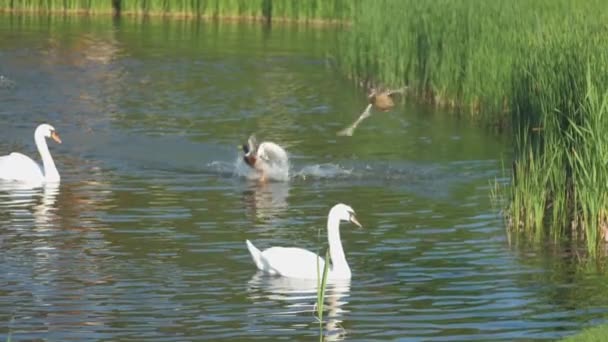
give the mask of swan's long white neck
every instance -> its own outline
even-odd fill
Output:
[[[339,228],[340,220],[334,212],[330,212],[327,223],[328,231],[329,252],[332,264],[331,273],[335,276],[342,278],[350,278],[351,271],[346,259],[341,241]]]
[[[50,182],[56,182],[60,180],[60,177],[52,157],[49,151],[47,143],[44,135],[42,131],[36,130],[35,135],[35,142],[43,163],[43,169],[44,177],[45,181]]]

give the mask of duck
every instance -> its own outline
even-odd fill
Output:
[[[368,99],[369,103],[376,109],[385,112],[391,110],[395,105],[392,96],[397,93],[402,94],[405,90],[405,88],[398,89],[394,90],[388,90],[380,91],[374,88],[373,87],[368,95]]]
[[[294,247],[271,247],[263,251],[261,251],[257,248],[247,239],[246,244],[254,263],[258,269],[265,273],[289,278],[308,279],[317,279],[319,272],[323,272],[325,266],[325,262],[323,258],[312,252],[305,249]],[[355,215],[355,211],[349,206],[342,203],[338,203],[331,208],[328,215],[327,224],[329,250],[329,254],[331,261],[331,265],[328,269],[328,279],[333,280],[346,280],[351,278],[352,272],[347,262],[340,237],[340,222],[345,221],[350,222],[362,228]]]
[[[36,185],[41,185],[47,183],[58,183],[60,180],[60,176],[49,150],[46,140],[46,138],[50,138],[60,145],[62,141],[54,127],[45,123],[38,125],[34,132],[34,140],[42,161],[42,167],[31,158],[19,152],[13,152],[8,155],[0,156],[0,180],[21,182]]]
[[[402,87],[402,88],[391,90],[379,90],[376,88],[371,89],[368,94],[368,104],[356,121],[346,128],[338,132],[337,135],[342,136],[352,136],[355,130],[360,123],[371,115],[372,108],[379,111],[387,112],[393,109],[395,105],[392,97],[396,94],[403,94],[408,87]]]
[[[246,144],[241,145],[244,153],[243,159],[246,164],[256,172],[257,179],[261,182],[265,182],[269,180],[273,180],[284,181],[288,179],[289,174],[289,164],[287,152],[280,146],[273,142],[266,141],[258,144],[254,135],[250,135]]]

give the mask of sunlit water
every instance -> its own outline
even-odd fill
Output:
[[[243,240],[250,239],[261,249],[272,245],[299,246],[323,253],[325,246],[325,219],[331,205],[341,201],[353,206],[365,229],[343,224],[342,237],[353,274],[352,281],[329,286],[323,328],[328,339],[356,341],[408,339],[432,341],[554,339],[603,320],[608,302],[605,276],[597,270],[578,267],[572,258],[536,249],[510,247],[501,219],[488,198],[493,180],[502,177],[501,159],[509,157],[504,139],[443,113],[401,102],[393,113],[377,113],[363,123],[352,138],[335,135],[365,108],[365,93],[332,71],[326,61],[336,36],[329,30],[237,24],[155,19],[113,21],[108,17],[0,17],[0,155],[16,150],[37,158],[32,131],[40,121],[54,124],[65,143],[50,146],[63,179],[60,186],[26,190],[4,182],[0,191],[0,339],[53,341],[304,340],[317,339],[319,327],[313,313],[316,294],[315,284],[257,274]],[[252,133],[285,146],[290,155],[290,181],[263,185],[246,180],[238,146]]]

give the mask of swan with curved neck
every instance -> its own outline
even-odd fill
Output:
[[[293,278],[308,279],[317,279],[319,270],[322,272],[325,261],[321,257],[314,253],[304,249],[291,247],[287,248],[283,247],[272,247],[263,251],[258,250],[248,239],[246,243],[253,260],[257,267],[262,271],[270,274]],[[330,266],[328,275],[329,279],[351,279],[351,270],[346,260],[340,237],[340,231],[339,229],[340,221],[348,221],[360,227],[360,223],[356,219],[354,210],[350,206],[343,204],[336,204],[329,212],[327,223],[329,250],[332,265]]]
[[[0,156],[0,179],[4,180],[30,183],[34,184],[51,183],[55,183],[60,181],[60,177],[46,142],[46,138],[50,138],[58,143],[62,142],[54,127],[48,124],[41,124],[36,129],[34,135],[35,142],[42,161],[42,168],[33,160],[29,157],[18,152],[14,152],[8,155]]]
[[[275,143],[271,142],[263,142],[258,144],[254,135],[251,135],[246,144],[242,144],[242,148],[244,153],[243,159],[247,165],[256,171],[259,180],[263,182],[267,181],[269,179],[284,181],[288,179],[288,174],[289,166],[287,153],[282,147]]]

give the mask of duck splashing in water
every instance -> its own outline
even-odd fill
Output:
[[[263,142],[258,144],[254,135],[251,135],[246,144],[241,145],[244,153],[243,161],[255,171],[255,176],[259,181],[264,182],[271,180],[280,181],[284,181],[288,180],[289,174],[289,165],[287,153],[284,149],[277,144],[272,142]]]

